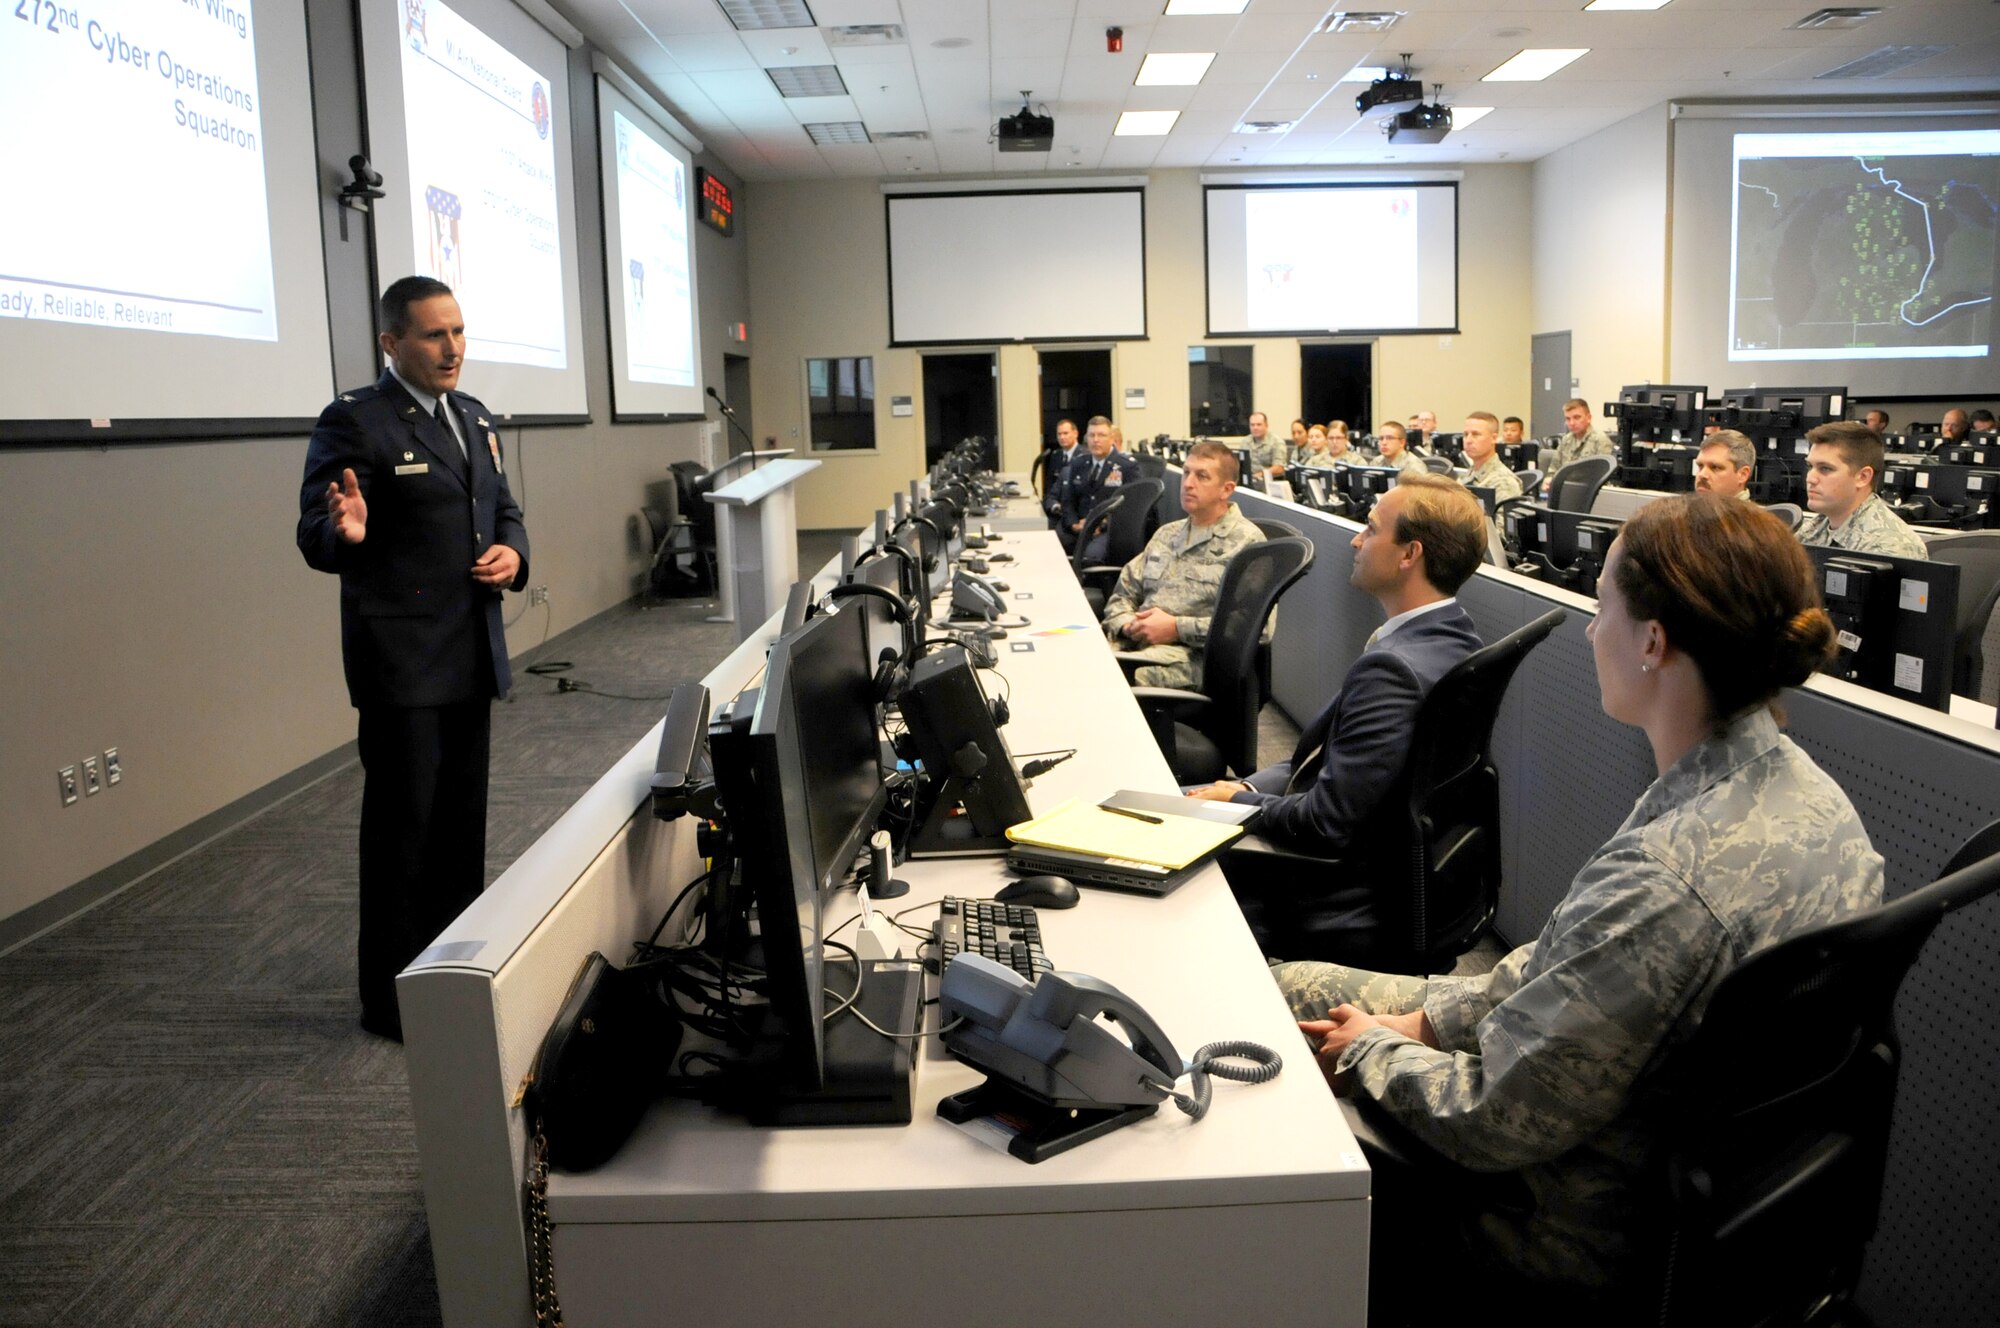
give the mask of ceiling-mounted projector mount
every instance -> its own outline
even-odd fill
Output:
[[[1386,120],[1382,126],[1389,143],[1415,145],[1440,143],[1451,131],[1453,124],[1452,110],[1442,103],[1442,83],[1433,85],[1433,101],[1429,104],[1419,104],[1411,109],[1399,112]]]
[[[1423,101],[1423,86],[1410,69],[1410,53],[1402,53],[1403,66],[1400,71],[1386,72],[1384,77],[1376,80],[1363,92],[1356,97],[1355,108],[1364,119],[1381,119],[1418,108]]]
[[[995,126],[994,139],[1001,152],[1048,152],[1052,149],[1055,123],[1052,116],[1034,113],[1029,104],[1031,90],[1022,90],[1022,107],[1015,115],[1000,119]]]

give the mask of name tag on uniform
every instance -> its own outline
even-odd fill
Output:
[[[394,474],[398,476],[421,475],[427,473],[429,468],[428,463],[415,463],[417,464],[397,465],[394,469]]]

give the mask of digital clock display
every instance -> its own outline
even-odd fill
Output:
[[[702,168],[696,168],[697,188],[702,201],[701,220],[723,236],[733,235],[734,202],[731,190],[725,183]]]

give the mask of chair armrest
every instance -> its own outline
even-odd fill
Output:
[[[1201,692],[1175,688],[1134,686],[1130,693],[1144,708],[1148,702],[1159,704],[1192,704],[1206,705],[1211,704],[1211,698]]]
[[[1289,848],[1279,844],[1260,834],[1245,834],[1224,849],[1230,856],[1249,855],[1289,864],[1326,870],[1333,874],[1345,871],[1344,859]]]
[[[1080,574],[1085,575],[1110,573],[1114,574],[1122,572],[1123,567],[1105,564],[1091,564],[1080,569]]]

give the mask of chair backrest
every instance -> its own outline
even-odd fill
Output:
[[[1492,730],[1511,678],[1525,657],[1568,616],[1556,608],[1462,660],[1439,680],[1421,706],[1413,729],[1410,759],[1403,778],[1406,782],[1411,879],[1406,894],[1411,952],[1415,956],[1444,960],[1444,967],[1489,925],[1496,908],[1500,876],[1498,777],[1490,751]]]
[[[1427,455],[1421,458],[1426,466],[1432,473],[1447,475],[1452,473],[1453,467],[1449,458],[1435,455]]]
[[[1150,535],[1154,513],[1165,488],[1163,479],[1142,479],[1125,481],[1119,488],[1119,496],[1124,500],[1111,517],[1107,533],[1107,546],[1102,563],[1122,567],[1143,550]],[[1087,522],[1086,530],[1094,528]]]
[[[1072,550],[1072,568],[1080,582],[1083,576],[1083,570],[1088,564],[1085,553],[1092,541],[1092,535],[1101,521],[1109,519],[1125,505],[1126,498],[1121,484],[1120,491],[1101,501],[1086,514]]]
[[[1149,452],[1139,453],[1135,458],[1140,476],[1144,478],[1164,481],[1167,467],[1166,457]]]
[[[1589,512],[1597,494],[1617,466],[1615,456],[1596,455],[1581,458],[1563,467],[1555,475],[1550,494],[1550,506],[1555,510]]]
[[[1304,575],[1313,560],[1313,544],[1302,537],[1282,537],[1248,545],[1232,558],[1222,577],[1202,657],[1203,667],[1199,690],[1211,700],[1197,719],[1197,727],[1216,745],[1228,767],[1243,775],[1256,768],[1257,713],[1263,699],[1256,666],[1262,632],[1281,595]]]
[[[1253,523],[1265,536],[1267,540],[1283,538],[1303,538],[1302,531],[1291,523],[1275,518],[1254,518]]]
[[[1776,503],[1767,505],[1764,509],[1785,520],[1794,532],[1803,519],[1804,511],[1799,505],[1791,503]]]
[[[1928,550],[1931,560],[1954,563],[1961,568],[1954,654],[1953,693],[1978,698],[1983,677],[1983,637],[2000,599],[2000,533],[1977,532],[1936,538],[1929,542]]]
[[[680,461],[672,464],[671,468],[678,486],[679,510],[691,523],[698,546],[708,547],[714,545],[716,520],[714,506],[703,499],[703,478],[706,473],[698,462]]]
[[[1793,935],[1747,957],[1720,982],[1694,1036],[1675,1053],[1661,1119],[1666,1125],[1654,1229],[1648,1233],[1650,1320],[1663,1324],[1787,1321],[1830,1295],[1837,1303],[1853,1290],[1863,1247],[1876,1224],[1899,1051],[1892,1020],[1895,994],[1943,915],[2000,889],[2000,822],[1969,840],[1938,880],[1882,907]]]

